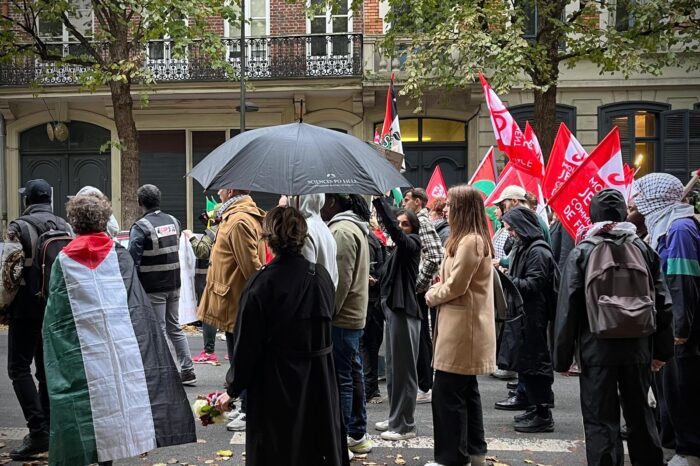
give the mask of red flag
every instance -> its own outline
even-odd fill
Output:
[[[482,160],[468,183],[470,185],[484,193],[484,197],[490,195],[496,187],[498,177],[495,160],[495,151],[492,145]]]
[[[426,189],[426,193],[428,197],[429,204],[435,197],[447,197],[447,189],[443,177],[440,166],[437,164],[428,184]]]
[[[537,195],[538,191],[539,179],[531,174],[518,169],[515,165],[509,162],[504,168],[500,175],[498,183],[492,193],[486,198],[485,203],[487,206],[492,205],[494,200],[498,199],[502,191],[507,187],[511,185],[515,185],[520,186],[528,192]]]
[[[513,164],[522,171],[526,172],[541,178],[544,174],[544,168],[539,144],[532,128],[528,132],[529,123],[526,127],[526,134],[524,134],[494,91],[493,91],[481,72],[479,74],[487,105],[489,109],[492,124],[499,149],[505,153]]]
[[[568,129],[564,123],[561,123],[554,142],[548,161],[543,184],[543,193],[546,198],[550,198],[570,177],[571,175],[581,164],[588,155],[579,142]]]
[[[577,239],[579,231],[591,225],[589,214],[589,208],[591,199],[595,194],[603,189],[609,188],[618,189],[625,197],[627,196],[618,127],[614,127],[612,131],[608,134],[549,200],[549,205],[557,214],[562,224],[573,237]]]

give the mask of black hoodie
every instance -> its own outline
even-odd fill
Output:
[[[524,340],[520,351],[517,372],[526,374],[553,377],[552,365],[548,341],[548,323],[550,319],[550,310],[554,306],[553,299],[557,266],[550,248],[546,241],[536,213],[524,207],[515,207],[504,214],[503,219],[518,236],[518,240],[515,242],[509,274],[513,283],[520,293],[524,304],[525,323]]]

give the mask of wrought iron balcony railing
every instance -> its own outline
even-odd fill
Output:
[[[362,34],[330,34],[318,35],[246,38],[246,78],[256,80],[311,78],[362,77]],[[173,53],[174,44],[169,39],[150,41],[143,53],[143,65],[150,70],[156,82],[179,82],[226,81],[228,77],[223,69],[216,69],[211,66],[211,59],[195,44],[188,46],[184,57],[175,57]],[[0,86],[26,86],[32,83],[43,85],[69,85],[80,84],[79,75],[85,68],[77,65],[60,65],[29,57],[9,63],[0,64]],[[222,38],[226,51],[226,59],[239,73],[241,53],[240,39]],[[82,52],[78,43],[57,43],[51,45],[64,56],[79,56]]]

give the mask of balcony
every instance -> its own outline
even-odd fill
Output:
[[[289,79],[362,77],[362,39],[362,34],[323,34],[317,35],[246,38],[246,78],[253,80],[280,80]],[[156,83],[223,81],[229,80],[226,71],[212,67],[210,58],[194,44],[189,46],[184,57],[173,57],[173,42],[165,39],[149,42],[141,57],[144,66],[149,68]],[[79,75],[85,68],[77,65],[60,66],[31,57],[26,57],[11,63],[0,64],[0,86],[27,86],[33,83],[43,86],[80,84]],[[239,73],[241,53],[240,39],[222,38],[226,51],[226,59]],[[73,43],[53,43],[52,47],[64,56],[81,54],[80,45]]]

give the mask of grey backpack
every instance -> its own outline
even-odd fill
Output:
[[[594,236],[585,241],[595,245],[589,257],[586,268],[585,291],[587,313],[591,333],[599,338],[640,338],[654,333],[656,329],[656,312],[654,300],[654,287],[652,278],[641,250],[634,242],[636,235],[622,235],[624,236],[606,237]]]

